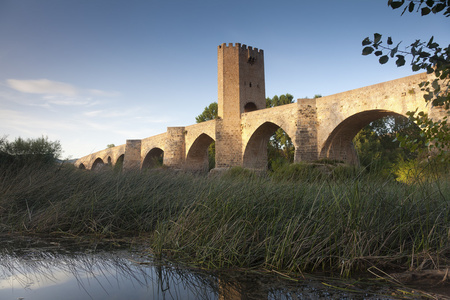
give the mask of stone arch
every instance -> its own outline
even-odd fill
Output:
[[[123,164],[124,158],[124,154],[123,154],[121,155],[120,155],[117,159],[115,163],[115,165],[122,164]]]
[[[267,169],[268,160],[267,145],[271,136],[280,128],[284,129],[278,125],[272,122],[266,122],[261,125],[253,132],[245,146],[245,149],[243,157],[243,167],[247,168],[258,169]],[[285,130],[286,134],[288,132]]]
[[[253,102],[249,102],[245,104],[244,109],[244,113],[245,113],[257,110],[257,107],[255,103]]]
[[[112,165],[112,161],[111,156],[108,156],[107,161],[107,163],[110,167]]]
[[[121,170],[123,169],[124,155],[125,154],[123,154],[119,156],[116,161],[114,165],[114,169],[117,170]]]
[[[85,170],[86,168],[84,164],[82,163],[77,167],[80,169]]]
[[[326,158],[338,160],[353,164],[358,164],[358,158],[352,141],[356,134],[363,128],[370,123],[376,120],[389,115],[396,116],[405,116],[396,112],[387,110],[376,109],[374,110],[370,110],[359,112],[348,117],[337,125],[332,132],[331,132],[321,148],[320,153],[320,158]]]
[[[164,155],[164,151],[160,148],[155,147],[150,150],[145,157],[142,163],[142,165],[141,169],[154,168],[162,165],[163,163]]]
[[[96,158],[92,165],[91,171],[92,170],[97,170],[103,168],[105,164],[103,160],[99,157],[97,158]]]
[[[209,162],[208,149],[210,144],[214,142],[214,139],[208,135],[203,133],[198,136],[189,149],[187,153],[186,160],[186,168],[191,170],[200,171],[208,171],[209,167]]]

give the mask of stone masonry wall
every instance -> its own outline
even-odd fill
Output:
[[[290,136],[295,147],[295,162],[317,160],[320,156],[353,162],[357,161],[352,141],[353,136],[370,122],[387,115],[405,115],[407,111],[418,109],[429,113],[431,117],[439,119],[447,115],[445,110],[433,108],[425,103],[422,92],[418,86],[419,82],[432,79],[433,75],[419,74],[316,99],[299,99],[297,103],[265,109],[264,51],[238,44],[218,45],[218,119],[185,127],[168,127],[166,133],[139,140],[127,140],[126,144],[96,152],[81,158],[75,162],[75,166],[90,169],[95,161],[114,164],[124,155],[124,169],[138,169],[150,151],[155,150],[160,154],[164,151],[164,164],[173,168],[184,168],[192,170],[203,170],[207,164],[207,148],[212,141],[216,140],[216,168],[236,166],[244,166],[254,168],[264,168],[267,163],[267,142],[273,132],[281,127]]]

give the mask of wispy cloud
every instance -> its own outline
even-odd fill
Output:
[[[64,106],[92,106],[97,104],[100,102],[94,100],[102,97],[106,98],[113,97],[117,97],[121,95],[121,93],[116,91],[107,91],[96,89],[85,89],[79,88],[71,84],[62,82],[54,81],[46,79],[29,80],[11,79],[6,79],[6,86],[18,92],[29,94],[42,95],[40,99],[34,98],[34,101],[30,104],[34,106],[50,107],[51,105]],[[38,100],[44,100],[45,102],[40,101]]]
[[[94,89],[89,89],[88,91],[91,95],[95,96],[108,97],[116,97],[121,95],[121,93],[116,91],[105,91]]]
[[[70,84],[65,83],[61,82],[53,81],[47,79],[29,80],[8,79],[7,83],[9,87],[20,92],[35,94],[48,94],[70,96],[75,96],[78,92],[76,88]]]

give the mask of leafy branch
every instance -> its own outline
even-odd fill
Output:
[[[424,93],[424,97],[425,101],[435,107],[441,107],[447,111],[447,115],[439,120],[432,120],[426,113],[415,111],[406,113],[410,119],[418,125],[422,130],[421,136],[424,138],[424,145],[431,150],[437,150],[437,154],[445,154],[450,148],[450,128],[447,122],[450,112],[450,45],[442,47],[435,41],[433,36],[426,42],[418,40],[403,49],[399,49],[401,42],[395,45],[391,37],[387,38],[385,44],[383,44],[382,35],[378,33],[374,33],[373,39],[366,37],[362,42],[363,49],[362,55],[369,55],[373,54],[379,58],[379,64],[385,64],[391,59],[395,58],[395,62],[398,67],[406,65],[406,59],[410,58],[410,64],[413,72],[423,70],[436,76],[433,80],[421,82],[419,86]],[[422,16],[441,13],[446,17],[450,17],[450,0],[411,0],[407,1],[403,0],[388,0],[388,5],[393,9],[403,8],[402,16],[405,12],[411,13],[420,11]],[[414,151],[420,148],[417,139],[413,139],[408,136],[397,136],[402,145],[409,148]]]

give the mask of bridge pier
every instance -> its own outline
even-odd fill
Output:
[[[296,146],[294,156],[294,162],[297,163],[305,161],[313,161],[317,160],[319,156],[317,126],[318,123],[317,118],[317,107],[316,105],[317,99],[298,99],[297,105],[297,110],[298,114],[296,124],[296,131],[294,139],[294,143]]]
[[[164,155],[164,165],[173,168],[181,168],[184,166],[185,158],[185,127],[168,127],[167,132],[165,148]]]
[[[140,169],[141,159],[141,140],[127,140],[126,143],[124,157],[123,165],[123,169],[128,171],[131,170],[138,170]]]

